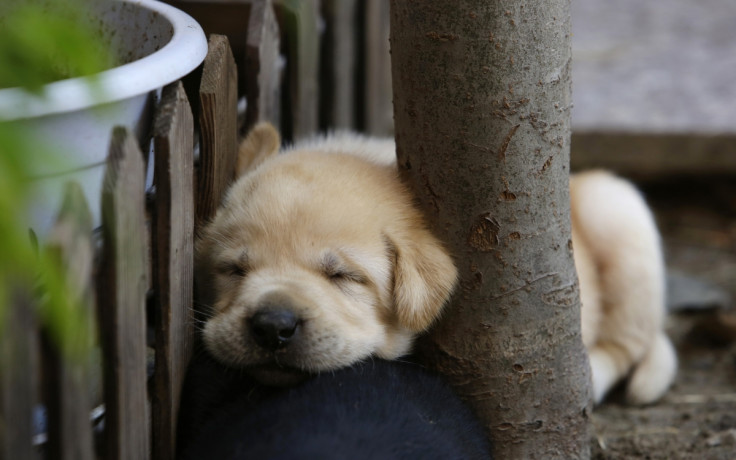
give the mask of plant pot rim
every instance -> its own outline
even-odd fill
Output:
[[[156,12],[171,24],[173,31],[171,39],[160,49],[140,59],[101,72],[93,76],[72,78],[49,83],[43,87],[43,92],[37,95],[20,88],[0,89],[0,121],[8,121],[49,115],[74,111],[127,99],[158,89],[178,79],[194,70],[204,59],[208,50],[206,37],[200,25],[186,13],[170,5],[154,0],[111,0],[131,4]]]

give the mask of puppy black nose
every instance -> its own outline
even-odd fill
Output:
[[[274,351],[287,345],[295,337],[300,321],[296,314],[288,310],[265,310],[257,313],[250,319],[250,325],[251,333],[256,343],[263,348],[269,350]]]

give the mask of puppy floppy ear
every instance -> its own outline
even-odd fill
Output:
[[[262,122],[254,126],[240,145],[239,148],[236,171],[238,177],[260,165],[265,160],[279,151],[281,143],[280,135],[274,126],[267,122]]]
[[[425,228],[411,230],[400,236],[395,235],[387,236],[388,246],[394,257],[394,287],[393,294],[395,311],[400,325],[414,332],[424,331],[438,318],[445,303],[453,291],[457,277],[457,270],[450,256],[440,242]]]

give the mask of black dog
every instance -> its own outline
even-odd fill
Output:
[[[179,459],[315,459],[377,459],[490,459],[490,449],[483,429],[469,410],[439,377],[429,374],[416,364],[404,362],[372,360],[330,373],[318,375],[296,387],[288,389],[264,388],[234,370],[224,368],[210,359],[201,357],[192,364],[184,392],[179,429]]]

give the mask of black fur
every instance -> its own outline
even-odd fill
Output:
[[[299,460],[361,459],[489,459],[490,451],[483,429],[469,410],[441,379],[424,371],[421,367],[413,363],[372,360],[330,373],[319,375],[294,388],[284,389],[263,388],[238,372],[223,368],[210,359],[200,357],[191,367],[184,393],[179,430],[179,459],[215,459]]]

